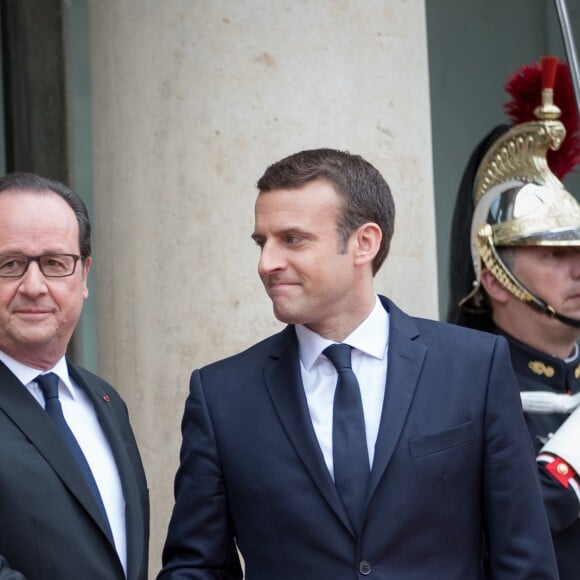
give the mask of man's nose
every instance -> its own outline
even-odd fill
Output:
[[[266,275],[278,270],[285,268],[285,260],[283,256],[283,253],[277,245],[273,243],[266,243],[262,246],[258,267],[259,275]]]
[[[20,279],[19,292],[30,296],[37,295],[46,291],[46,279],[40,269],[39,264],[35,261],[31,261],[28,265],[28,267],[26,271]]]

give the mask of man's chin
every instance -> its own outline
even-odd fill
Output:
[[[22,345],[23,348],[30,347],[28,348],[42,347],[51,344],[55,339],[55,329],[51,327],[45,327],[38,325],[20,327],[14,334],[14,341],[18,344]]]
[[[302,324],[303,321],[301,316],[286,305],[277,304],[274,301],[273,306],[273,312],[276,319],[283,323],[288,324]]]
[[[288,315],[287,311],[282,311],[274,307],[273,312],[276,319],[281,322],[287,324],[294,324],[292,317]]]
[[[559,331],[561,336],[571,340],[576,340],[580,339],[580,313],[573,311],[568,312],[564,311],[558,311],[558,314],[562,315],[572,320],[578,322],[579,326],[576,326],[554,318],[551,319],[554,326],[559,328]]]

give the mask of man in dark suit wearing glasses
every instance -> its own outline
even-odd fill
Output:
[[[10,174],[0,179],[0,466],[0,580],[147,580],[148,534],[148,493],[142,464],[123,401],[109,383],[69,361],[65,353],[88,294],[87,279],[91,263],[90,223],[84,203],[79,196],[60,183],[31,174]]]

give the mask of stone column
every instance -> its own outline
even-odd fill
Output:
[[[279,329],[256,273],[258,251],[251,240],[256,181],[269,163],[301,149],[328,146],[360,153],[382,171],[393,190],[398,212],[395,238],[390,256],[377,279],[377,288],[410,312],[435,317],[437,312],[436,271],[425,11],[423,0],[363,0],[351,3],[340,0],[220,0],[140,0],[90,0],[94,141],[95,274],[97,295],[100,372],[117,386],[127,401],[148,474],[152,502],[151,579],[159,569],[160,553],[172,504],[172,487],[180,442],[180,422],[192,369],[240,350]]]

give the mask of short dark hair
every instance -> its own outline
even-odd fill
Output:
[[[337,150],[324,148],[325,149],[305,150],[289,156],[269,166],[256,185],[261,193],[279,189],[297,189],[310,182],[317,180],[323,180],[331,184],[344,201],[343,210],[337,224],[339,238],[341,246],[338,251],[344,251],[348,240],[354,231],[364,223],[373,222],[379,226],[382,232],[382,238],[379,250],[373,261],[373,275],[379,270],[387,256],[394,231],[395,213],[395,205],[389,186],[376,168],[360,156]]]
[[[42,177],[33,173],[11,173],[0,177],[0,193],[9,191],[18,192],[22,192],[31,191],[40,193],[47,192],[52,192],[58,195],[67,202],[73,211],[77,220],[79,229],[79,245],[81,258],[84,262],[91,254],[91,226],[86,205],[80,196],[63,184],[57,181]]]

